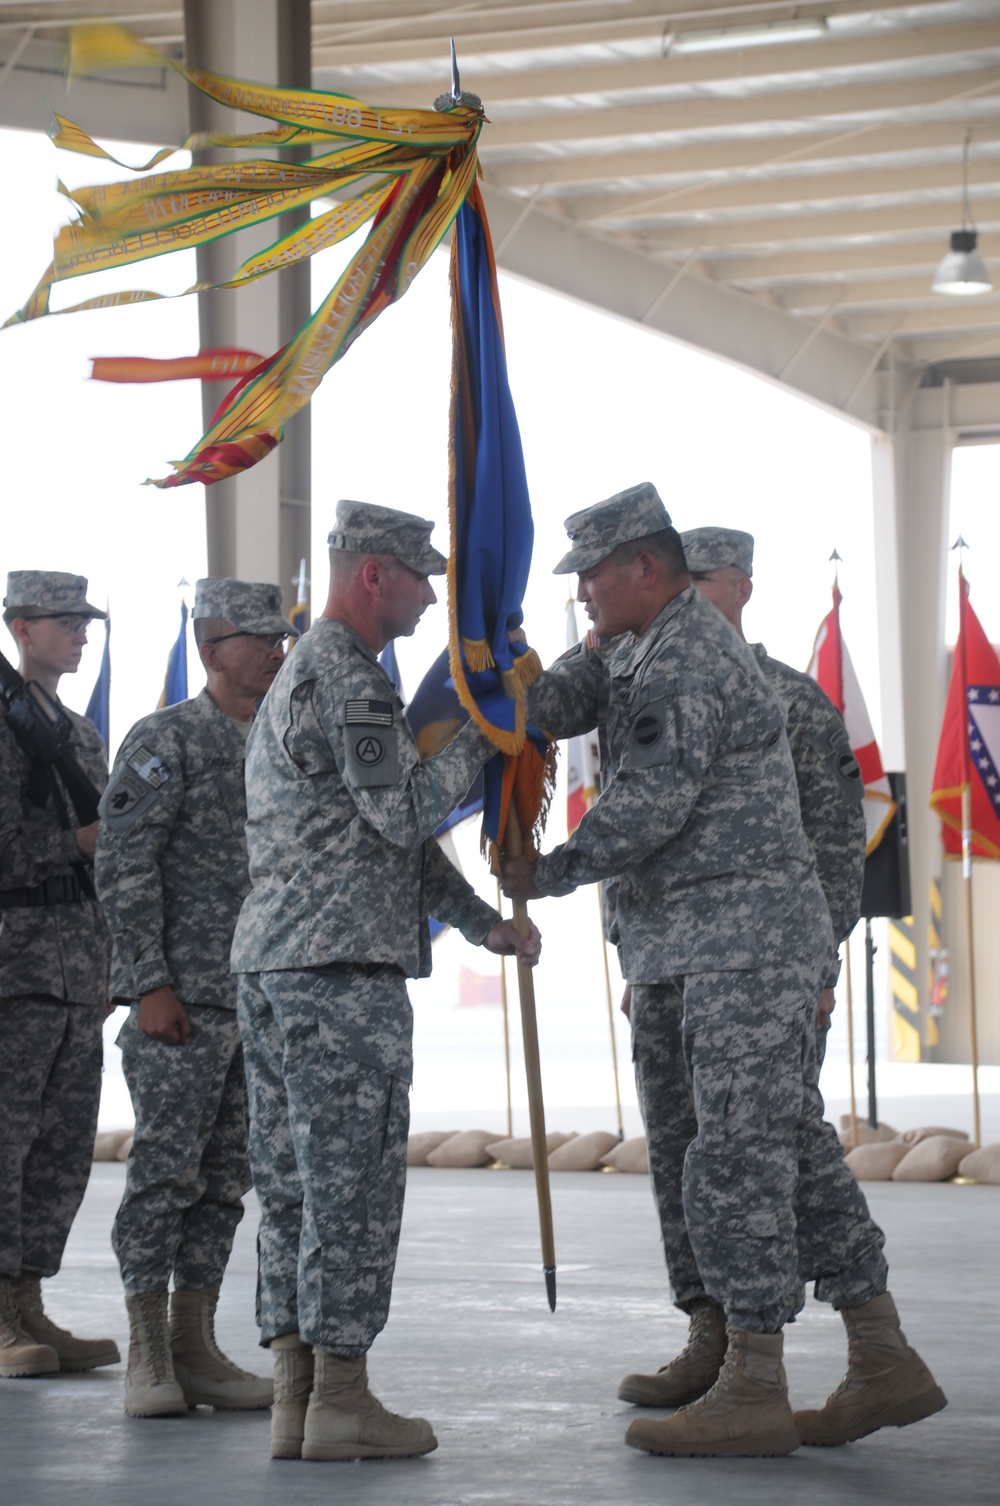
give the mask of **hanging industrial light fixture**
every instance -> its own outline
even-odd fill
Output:
[[[977,235],[972,218],[968,193],[968,155],[971,132],[967,132],[963,147],[962,229],[951,232],[949,250],[940,263],[932,281],[932,292],[950,295],[975,295],[991,291],[992,285],[986,266],[977,250]]]

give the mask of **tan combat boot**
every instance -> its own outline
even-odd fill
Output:
[[[274,1362],[274,1395],[271,1413],[271,1458],[301,1458],[306,1414],[314,1379],[313,1350],[297,1333],[282,1335],[272,1340],[270,1347]]]
[[[848,1334],[848,1370],[841,1384],[819,1411],[796,1411],[795,1424],[805,1445],[834,1446],[853,1441],[886,1426],[902,1427],[936,1413],[947,1405],[947,1400],[919,1355],[910,1347],[900,1329],[898,1313],[891,1295],[887,1292],[858,1307],[841,1310]]]
[[[774,1456],[792,1453],[800,1443],[788,1402],[786,1379],[782,1361],[782,1334],[765,1335],[729,1327],[727,1353],[718,1380],[705,1396],[664,1419],[640,1418],[630,1424],[625,1440],[630,1446],[656,1454],[676,1456],[707,1456],[730,1455]]]
[[[50,1344],[37,1342],[24,1330],[19,1311],[17,1278],[0,1275],[0,1378],[13,1378],[57,1373],[60,1368],[59,1357]]]
[[[273,1395],[272,1381],[241,1369],[220,1351],[215,1337],[214,1318],[219,1296],[219,1288],[204,1288],[196,1290],[172,1291],[170,1303],[170,1346],[175,1378],[182,1389],[188,1406],[205,1405],[228,1410],[262,1410],[271,1407]]]
[[[314,1352],[314,1383],[306,1415],[301,1458],[308,1460],[329,1461],[368,1458],[402,1458],[429,1453],[438,1446],[429,1422],[421,1418],[405,1418],[388,1412],[370,1392],[367,1385],[366,1356],[348,1358],[317,1348]]]
[[[77,1372],[119,1363],[121,1356],[116,1342],[112,1338],[92,1339],[81,1339],[52,1322],[44,1312],[40,1276],[30,1273],[22,1273],[19,1283],[18,1296],[20,1318],[24,1332],[39,1345],[46,1345],[55,1350],[61,1371]]]
[[[725,1316],[721,1307],[710,1301],[697,1303],[691,1312],[688,1342],[680,1354],[654,1374],[631,1374],[625,1377],[618,1388],[618,1399],[639,1405],[674,1408],[689,1404],[704,1395],[716,1381],[725,1357],[727,1345]]]
[[[174,1416],[186,1414],[188,1407],[183,1391],[175,1378],[170,1353],[168,1323],[168,1295],[166,1291],[156,1291],[125,1296],[130,1324],[130,1340],[127,1371],[125,1381],[125,1412],[134,1417]]]

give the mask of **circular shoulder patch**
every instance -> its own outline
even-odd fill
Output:
[[[644,748],[650,748],[655,745],[662,735],[663,725],[659,717],[646,712],[639,715],[633,726],[633,736],[638,744]]]
[[[359,739],[355,745],[354,754],[360,762],[368,766],[376,765],[384,758],[385,748],[381,739],[370,734]]]

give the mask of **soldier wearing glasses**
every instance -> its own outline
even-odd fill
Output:
[[[0,1199],[0,1377],[15,1377],[94,1368],[120,1359],[113,1339],[81,1340],[49,1321],[42,1308],[41,1280],[59,1271],[66,1240],[89,1179],[100,1095],[103,1050],[102,1029],[108,997],[108,938],[90,876],[99,823],[82,825],[55,770],[37,765],[16,739],[4,708],[0,705]],[[61,676],[77,672],[91,619],[107,615],[86,601],[87,579],[62,572],[13,571],[8,575],[3,617],[17,644],[20,675],[55,698]],[[73,730],[70,750],[79,767],[99,790],[105,785],[107,769],[102,740],[90,721],[63,707]]]
[[[208,675],[206,689],[190,700],[156,711],[132,727],[121,748],[101,807],[103,820],[96,880],[113,937],[112,998],[132,1006],[118,1039],[137,1121],[124,1194],[112,1231],[130,1317],[130,1346],[124,1408],[132,1416],[179,1415],[198,1403],[226,1409],[264,1409],[271,1404],[272,1383],[242,1371],[219,1350],[214,1337],[214,1315],[223,1274],[250,1185],[243,1064],[236,1019],[236,980],[228,970],[233,930],[249,885],[245,836],[244,755],[256,707],[282,665],[284,640],[295,631],[282,614],[279,586],[208,578],[197,583],[193,617],[195,638]]]

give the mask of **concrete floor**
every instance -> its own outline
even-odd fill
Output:
[[[548,1313],[537,1248],[532,1177],[524,1172],[412,1171],[391,1318],[370,1359],[374,1388],[388,1405],[432,1418],[441,1447],[423,1460],[340,1465],[269,1461],[267,1415],[197,1412],[184,1419],[132,1420],[122,1414],[122,1367],[49,1379],[0,1381],[0,1501],[5,1506],[207,1506],[294,1506],[331,1501],[372,1506],[576,1506],[623,1501],[630,1506],[718,1506],[808,1502],[812,1506],[878,1501],[879,1506],[996,1506],[1000,1449],[997,1403],[1000,1308],[995,1278],[1000,1188],[949,1185],[868,1184],[873,1212],[886,1230],[896,1295],[908,1334],[931,1364],[951,1403],[946,1412],[906,1430],[891,1430],[838,1450],[804,1450],[780,1460],[668,1460],[625,1449],[621,1436],[634,1411],[614,1398],[622,1373],[663,1363],[680,1343],[685,1321],[668,1306],[649,1190],[643,1177],[565,1173],[552,1177],[560,1292],[556,1315]],[[98,1164],[60,1272],[46,1287],[52,1316],[87,1334],[126,1336],[123,1301],[107,1236],[123,1183],[123,1166]],[[834,1387],[844,1368],[844,1334],[836,1316],[813,1301],[786,1335],[786,1362],[795,1404],[817,1404]],[[219,1328],[226,1349],[247,1367],[267,1368],[253,1325],[255,1209],[251,1198],[223,1291]]]

